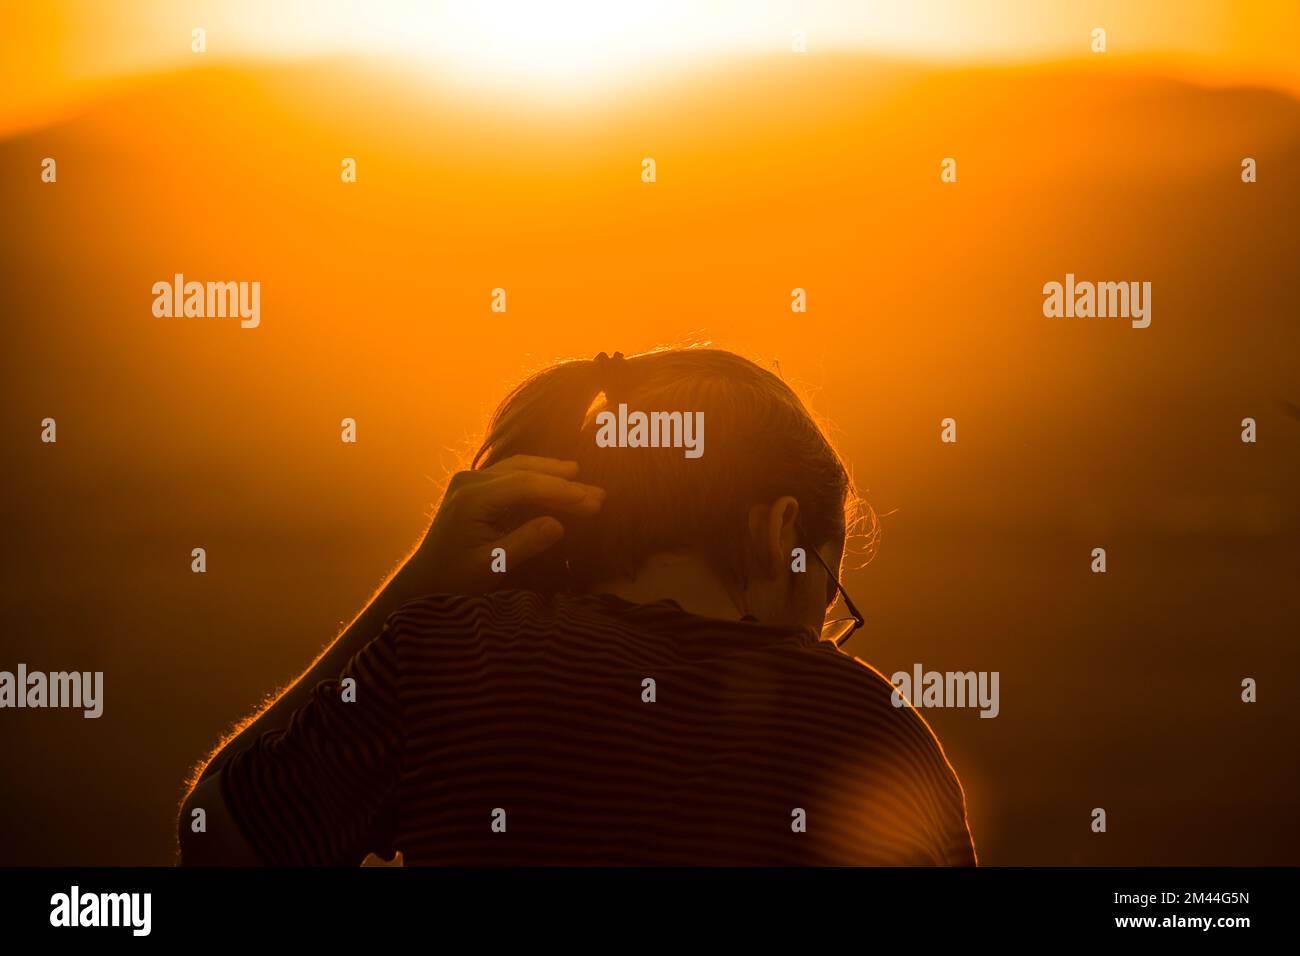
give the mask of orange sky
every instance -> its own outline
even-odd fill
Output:
[[[966,786],[981,859],[990,863],[1295,863],[1300,842],[1288,812],[1297,788],[1297,692],[1298,432],[1300,342],[1293,288],[1300,105],[1295,50],[1300,3],[1175,2],[898,4],[800,3],[653,4],[668,19],[617,20],[613,4],[533,3],[536,9],[591,12],[592,21],[521,14],[496,33],[465,12],[429,19],[376,0],[355,20],[322,15],[338,4],[49,1],[0,5],[0,309],[11,321],[0,380],[0,433],[9,437],[0,512],[13,548],[0,596],[12,613],[7,659],[119,668],[118,701],[92,738],[70,723],[18,735],[0,776],[14,823],[0,831],[9,861],[166,863],[180,780],[224,727],[312,658],[415,541],[443,482],[510,385],[549,360],[705,338],[781,369],[827,420],[885,530],[878,559],[845,575],[871,626],[848,649],[879,667],[999,670],[1006,701],[999,719],[939,711],[931,719]],[[1093,279],[1150,279],[1156,291],[1152,327],[1045,319],[1041,288],[1069,272]],[[152,285],[175,275],[263,283],[261,327],[155,318]],[[1122,808],[1123,838],[1099,842],[1081,821],[1099,802]],[[1267,677],[1258,711],[1236,702],[1237,674]],[[1088,572],[1088,552],[1104,540],[1114,561],[1103,582]],[[42,788],[4,775],[29,763],[51,768]],[[208,546],[212,571],[197,583],[188,559],[194,545]],[[949,414],[961,422],[961,444],[942,446],[937,427]],[[789,55],[790,31],[807,19],[809,54]],[[59,419],[57,449],[35,440],[44,415]],[[1106,57],[1086,52],[1090,29],[1107,26]],[[208,28],[206,60],[189,53],[191,27]],[[1260,444],[1239,441],[1242,416],[1259,419]],[[360,422],[356,446],[338,440],[344,415]],[[1259,159],[1259,182],[1241,182],[1242,156]],[[959,158],[958,183],[940,182],[944,156]],[[496,286],[510,290],[506,315],[488,310]],[[793,287],[808,289],[808,313],[790,312]],[[358,182],[341,181],[341,158],[358,158]],[[645,155],[660,163],[653,187],[639,178]],[[45,156],[58,158],[57,185],[41,181]],[[101,773],[51,754],[102,760]]]
[[[116,81],[148,73],[238,61],[344,55],[375,59],[459,85],[485,83],[557,102],[584,101],[618,83],[655,83],[688,65],[717,65],[728,56],[790,50],[795,30],[805,33],[808,55],[853,49],[890,57],[965,64],[1045,62],[1089,57],[1092,29],[1107,30],[1107,56],[1206,84],[1260,84],[1300,93],[1300,4],[1292,0],[1095,0],[1091,2],[1003,0],[975,3],[958,0],[727,0],[699,4],[682,0],[646,5],[577,0],[481,0],[475,3],[416,3],[409,0],[320,0],[261,4],[251,0],[50,0],[0,5],[0,135],[48,123],[78,111]],[[208,47],[201,61],[191,49],[191,30],[204,28]]]

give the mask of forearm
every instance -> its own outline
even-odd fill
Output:
[[[294,683],[285,688],[272,703],[243,723],[233,736],[226,739],[211,756],[198,779],[203,780],[218,772],[227,760],[249,746],[264,732],[286,727],[292,714],[306,704],[314,688],[322,682],[338,677],[348,662],[370,641],[379,635],[387,618],[406,603],[433,592],[437,587],[417,552],[383,585],[370,602]]]
[[[232,817],[221,793],[219,778],[211,777],[200,782],[187,797],[182,806],[179,823],[180,866],[259,866],[261,861],[256,852],[247,841]],[[204,828],[196,832],[193,827],[194,813],[200,809],[204,812]]]
[[[364,609],[294,683],[226,738],[192,781],[182,810],[180,839],[186,862],[251,862],[257,857],[229,818],[222,796],[220,772],[233,757],[247,750],[266,732],[287,729],[294,714],[322,701],[311,696],[322,682],[340,677],[351,660],[382,632],[387,619],[406,603],[434,593],[477,594],[505,584],[492,566],[498,550],[506,552],[515,570],[554,545],[563,536],[564,527],[554,515],[590,516],[600,511],[605,491],[575,481],[577,463],[519,455],[482,469],[453,475],[437,514],[419,546],[379,590]],[[205,831],[192,829],[191,814],[200,808],[219,825]],[[515,520],[521,509],[532,518]],[[199,832],[210,837],[197,846]]]

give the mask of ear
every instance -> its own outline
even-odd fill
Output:
[[[798,500],[791,496],[784,496],[767,505],[755,505],[750,512],[750,528],[751,540],[760,570],[769,577],[778,577],[790,567],[790,551],[798,545],[796,525],[799,514]]]

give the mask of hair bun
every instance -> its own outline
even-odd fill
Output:
[[[618,351],[611,356],[602,350],[593,360],[595,375],[601,391],[608,396],[612,390],[618,388],[622,383],[625,360],[623,353]]]

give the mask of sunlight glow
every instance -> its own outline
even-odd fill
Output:
[[[1103,65],[1089,50],[1091,29],[1104,24],[1112,44],[1104,64],[1140,63],[1195,82],[1268,85],[1300,92],[1300,67],[1294,51],[1300,32],[1300,4],[1293,0],[1147,0],[1092,0],[1088,5],[1062,0],[587,0],[116,0],[47,0],[0,13],[0,133],[40,122],[71,109],[105,82],[154,72],[229,64],[341,57],[388,66],[443,87],[498,87],[512,97],[579,103],[628,87],[649,87],[694,68],[720,69],[739,56],[790,56],[800,44],[810,59],[837,52],[947,65],[1020,64],[1051,61]],[[208,47],[198,58],[191,49],[191,31],[205,29]]]
[[[285,41],[303,55],[329,51],[401,58],[439,73],[489,82],[566,87],[597,81],[634,68],[689,56],[706,56],[742,49],[781,49],[789,44],[788,36],[798,3],[772,5],[682,0],[636,3],[617,0],[477,0],[473,2],[422,3],[415,0],[375,0],[360,7],[349,0],[312,4],[304,29],[276,37],[278,52],[285,53]]]

